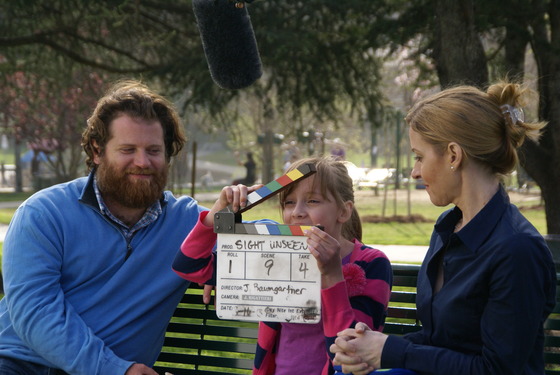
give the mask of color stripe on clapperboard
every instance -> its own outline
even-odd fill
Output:
[[[299,226],[295,225],[275,224],[257,224],[243,223],[239,223],[235,225],[235,234],[265,235],[275,235],[298,236],[304,236],[304,231],[311,228],[311,226]]]
[[[248,201],[248,205],[252,205],[262,199],[274,194],[279,190],[298,179],[304,176],[306,174],[298,169],[295,169],[282,176],[275,180],[270,182],[264,186],[255,191],[251,193],[247,196]]]

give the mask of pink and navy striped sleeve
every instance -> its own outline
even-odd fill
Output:
[[[347,328],[352,327],[359,322],[364,322],[373,330],[382,331],[387,313],[392,284],[392,268],[389,260],[383,252],[361,244],[356,241],[356,247],[352,255],[350,263],[344,266],[345,281],[340,282],[330,288],[322,289],[322,315],[327,351],[332,360],[334,356],[328,349],[336,338],[337,333]],[[357,266],[363,271],[363,277],[355,276],[360,274],[360,270],[352,270]]]
[[[173,263],[173,270],[180,276],[192,282],[200,283],[215,284],[215,255],[213,252],[216,242],[217,236],[214,232],[212,227],[208,227],[202,223],[209,211],[200,212],[199,218],[195,226],[182,243],[180,250],[177,254]]]

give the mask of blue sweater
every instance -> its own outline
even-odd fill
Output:
[[[161,200],[163,212],[155,222],[135,233],[129,244],[117,226],[100,213],[91,176],[54,186],[36,193],[19,207],[11,222],[3,247],[3,269],[5,296],[0,302],[0,355],[29,361],[43,365],[59,368],[74,375],[124,374],[133,361],[151,366],[155,362],[161,349],[167,324],[188,285],[187,281],[179,277],[170,267],[182,242],[197,220],[199,212],[204,209],[189,197],[176,198],[167,190]]]

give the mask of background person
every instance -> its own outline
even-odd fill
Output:
[[[333,142],[333,145],[330,152],[332,157],[338,160],[342,161],[346,159],[346,153],[344,147],[344,146],[339,138],[335,138]]]
[[[544,374],[543,348],[544,344],[543,324],[555,305],[556,273],[550,252],[543,238],[510,201],[500,181],[501,177],[511,172],[517,164],[517,149],[527,137],[535,141],[544,124],[525,122],[521,107],[525,91],[518,85],[504,82],[490,86],[486,92],[467,86],[451,88],[418,102],[406,116],[412,150],[417,156],[411,177],[423,180],[432,203],[437,206],[456,205],[437,220],[427,253],[418,275],[417,310],[423,329],[403,337],[389,336],[373,331],[360,322],[355,329],[343,330],[330,350],[336,354],[335,363],[343,365],[343,371],[360,375],[381,367],[398,367],[413,370],[421,374],[459,375],[464,374],[485,375]]]
[[[246,170],[246,174],[245,178],[234,180],[232,184],[235,185],[241,184],[249,186],[254,184],[256,180],[256,164],[252,152],[247,152],[246,156],[247,160],[242,164]]]
[[[169,102],[138,82],[128,81],[114,85],[98,103],[82,136],[82,143],[90,172],[89,176],[47,188],[33,195],[18,208],[8,230],[3,249],[3,264],[5,296],[0,303],[0,374],[7,375],[71,374],[76,375],[138,374],[157,375],[151,367],[160,353],[167,324],[189,283],[171,271],[171,264],[180,245],[195,223],[202,208],[190,197],[175,198],[165,187],[170,159],[180,151],[186,141],[177,114]]]
[[[340,330],[352,326],[358,321],[365,321],[376,330],[383,329],[392,281],[392,270],[388,258],[380,251],[361,244],[361,222],[354,205],[353,184],[344,164],[331,158],[301,159],[290,166],[290,170],[311,162],[318,172],[291,185],[279,194],[284,224],[294,225],[324,225],[324,231],[315,227],[306,232],[308,246],[311,253],[316,259],[321,275],[322,321],[317,324],[272,323],[260,322],[254,374],[333,374],[333,370],[328,348]],[[225,187],[222,191],[220,197],[209,212],[202,213],[196,227],[185,240],[172,266],[178,273],[190,281],[209,284],[215,277],[215,258],[212,250],[218,237],[213,230],[214,214],[231,204],[234,211],[246,205],[247,194],[260,186],[248,188],[243,185]]]

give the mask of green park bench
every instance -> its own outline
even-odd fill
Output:
[[[257,336],[258,324],[244,321],[218,319],[213,307],[213,301],[209,306],[202,304],[201,289],[193,283],[177,308],[168,326],[163,349],[154,368],[161,375],[167,372],[176,375],[206,375],[251,374]],[[419,265],[393,264],[394,280],[387,318],[384,329],[385,333],[400,335],[418,330],[420,326],[415,310],[416,283]],[[560,304],[558,304],[545,324],[546,334],[544,355],[547,366],[546,375],[560,375]],[[557,301],[560,300],[560,286],[557,293]]]

